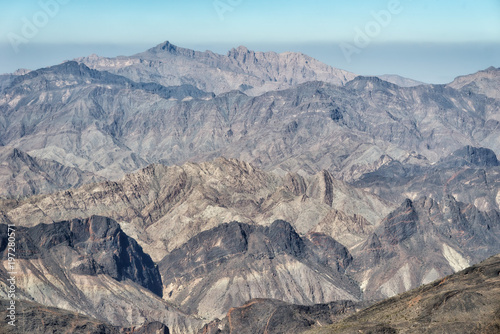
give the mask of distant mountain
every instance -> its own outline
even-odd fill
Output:
[[[122,174],[122,170],[135,170],[148,164],[116,137],[125,135],[133,138],[122,126],[131,128],[131,120],[127,119],[127,123],[122,123],[124,110],[134,110],[137,114],[137,105],[144,103],[155,106],[160,100],[168,104],[178,100],[190,100],[194,98],[211,99],[213,95],[201,91],[191,86],[166,87],[150,83],[135,83],[126,78],[105,72],[96,71],[75,62],[69,62],[61,65],[29,72],[24,75],[16,77],[8,88],[4,89],[3,94],[10,101],[0,106],[3,132],[0,141],[6,145],[10,143],[31,155],[43,159],[57,161],[65,165],[75,167],[108,177],[116,177]],[[101,124],[101,120],[108,118],[107,111],[100,105],[103,94],[107,96],[106,101],[118,108],[112,117],[113,121],[107,125]],[[136,114],[136,121],[146,127],[145,118]],[[44,140],[34,139],[40,132],[44,133]],[[154,116],[155,120],[148,120],[157,123],[158,117]],[[10,108],[14,108],[14,112],[7,112]],[[119,103],[120,95],[123,100]]]
[[[210,51],[200,52],[175,46],[167,41],[142,53],[127,57],[106,58],[94,55],[75,59],[94,69],[107,71],[124,76],[138,82],[155,82],[165,86],[177,86],[185,84],[192,85],[202,90],[218,94],[235,90],[242,90],[248,95],[259,95],[269,91],[286,89],[296,85],[310,81],[322,81],[338,85],[342,85],[354,78],[355,74],[328,66],[304,54],[289,52],[278,54],[274,52],[257,52],[249,50],[243,46],[231,50],[225,55],[216,54]]]
[[[385,75],[379,75],[378,77],[381,79],[397,85],[401,87],[413,87],[421,85],[426,85],[426,83],[415,80],[397,75],[391,74],[387,74]]]
[[[0,91],[9,86],[16,77],[22,75],[26,74],[31,71],[30,70],[24,69],[18,69],[18,70],[12,73],[10,73],[0,74]]]
[[[374,305],[339,322],[330,326],[318,327],[306,332],[310,334],[325,334],[392,333],[441,333],[445,334],[496,333],[500,331],[500,311],[498,302],[500,298],[500,256],[496,255],[489,259],[455,274],[379,303]]]
[[[461,76],[457,78],[446,86],[456,89],[472,92],[478,94],[483,94],[489,97],[499,99],[500,97],[500,68],[490,67],[488,69],[469,75]]]
[[[132,57],[105,58],[92,56],[37,70],[0,76],[0,225],[0,254],[6,260],[6,224],[15,224],[20,278],[18,282],[19,297],[85,315],[82,320],[59,310],[48,311],[30,303],[34,319],[52,321],[57,332],[59,319],[67,324],[111,331],[152,323],[149,329],[179,333],[195,333],[206,323],[205,331],[289,331],[292,324],[302,331],[333,323],[360,305],[396,295],[462,269],[500,251],[500,117],[500,100],[498,96],[498,69],[492,68],[458,79],[447,85],[421,85],[400,77],[366,77],[335,69],[299,53],[253,52],[241,46],[225,55],[183,49],[167,42]],[[470,292],[453,304],[455,292],[419,309],[443,310],[451,303],[451,321],[470,314],[470,307],[484,307],[482,315],[495,313],[488,298]],[[396,333],[403,324],[376,321],[374,331]],[[0,298],[6,298],[7,271],[0,265]],[[417,319],[399,309],[417,327],[433,317],[426,311]],[[477,318],[472,329],[497,325],[489,317]],[[398,315],[385,313],[386,320],[402,320]],[[407,304],[409,309],[420,302],[418,297]],[[436,331],[459,328],[439,325]]]
[[[64,190],[73,187],[77,187],[86,184],[101,181],[104,179],[89,172],[85,172],[73,167],[68,167],[56,162],[35,158],[17,149],[9,147],[0,147],[0,197],[9,198],[16,198],[53,192],[59,190]]]
[[[352,258],[347,249],[333,239],[325,235],[313,234],[303,237],[299,236],[289,223],[282,221],[276,221],[268,227],[253,226],[236,222],[220,225],[213,229],[201,233],[170,253],[158,264],[163,278],[165,299],[180,307],[187,313],[196,314],[207,319],[221,318],[233,307],[254,298],[274,298],[291,303],[308,305],[328,302],[336,300],[349,300],[360,301],[361,297],[359,286],[345,274],[346,268],[351,264]]]
[[[239,158],[269,170],[302,171],[313,174],[325,169],[338,178],[350,182],[378,168],[384,156],[400,161],[410,158],[415,164],[428,165],[466,145],[488,148],[500,153],[499,130],[496,115],[500,109],[500,101],[482,95],[443,86],[426,85],[409,88],[403,88],[374,77],[357,77],[341,87],[320,82],[310,82],[285,90],[269,92],[255,98],[236,91],[215,96],[188,85],[167,87],[152,83],[136,83],[122,76],[90,69],[86,65],[69,62],[55,67],[33,71],[18,77],[0,95],[0,142],[17,148],[35,157],[51,160],[113,179],[152,163],[161,162],[169,165],[193,160],[204,161],[220,156]]]

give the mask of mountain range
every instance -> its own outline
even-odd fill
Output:
[[[495,329],[499,312],[491,306],[498,297],[484,297],[485,288],[494,291],[497,256],[478,266],[472,266],[500,252],[500,128],[499,69],[493,68],[459,77],[447,85],[432,85],[393,75],[367,77],[336,69],[301,53],[255,52],[241,46],[223,55],[186,49],[167,42],[130,57],[105,58],[94,55],[31,71],[25,70],[0,76],[0,252],[4,263],[0,271],[0,301],[7,304],[7,225],[15,225],[19,272],[18,296],[27,316],[37,319],[24,324],[34,332],[64,332],[67,328],[98,333],[254,333],[364,331],[378,333],[401,333],[431,322],[434,331]],[[473,308],[485,314],[463,327],[435,322],[437,314],[455,323],[474,314]],[[461,271],[447,280],[442,277]]]

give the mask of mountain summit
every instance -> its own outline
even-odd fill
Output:
[[[235,90],[242,90],[248,95],[259,95],[269,91],[286,89],[296,85],[310,81],[322,81],[341,86],[354,78],[355,74],[329,66],[313,58],[301,53],[286,52],[280,54],[273,52],[258,52],[249,50],[243,46],[231,50],[225,55],[217,54],[211,51],[201,52],[179,47],[167,41],[144,52],[128,57],[109,58],[92,56],[79,58],[75,60],[94,69],[103,70],[122,75],[135,81],[144,82],[154,82],[167,86],[176,86],[184,84],[191,84],[202,90],[218,94]]]

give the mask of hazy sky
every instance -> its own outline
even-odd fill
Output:
[[[447,82],[457,75],[470,73],[491,66],[500,67],[500,0],[341,0],[273,0],[195,0],[187,1],[151,0],[142,2],[125,0],[23,0],[11,1],[1,0],[0,5],[0,72],[11,72],[18,68],[36,68],[55,64],[64,60],[93,53],[106,56],[127,55],[142,51],[166,40],[180,46],[225,53],[232,47],[243,45],[259,51],[298,51],[306,53],[330,65],[362,74],[396,73],[429,82]]]

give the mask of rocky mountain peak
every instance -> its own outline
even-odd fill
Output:
[[[178,47],[172,44],[168,41],[164,41],[166,42],[160,44],[155,48],[168,52],[176,52]]]
[[[270,225],[267,235],[268,235],[270,241],[274,246],[275,252],[284,252],[292,255],[296,257],[300,257],[304,255],[305,244],[303,240],[297,233],[293,227],[289,223],[282,220],[277,220]]]
[[[486,72],[493,72],[500,71],[500,68],[497,68],[493,66],[488,67],[485,71]]]
[[[389,244],[394,245],[399,244],[405,240],[410,238],[417,231],[418,215],[415,209],[414,204],[410,199],[406,199],[401,205],[400,207],[388,215],[381,223],[381,228],[378,232],[381,239],[386,240]]]
[[[17,230],[18,242],[18,253],[21,259],[40,259],[44,261],[60,261],[57,254],[64,253],[68,260],[74,255],[74,259],[70,263],[70,272],[79,275],[96,275],[105,274],[118,281],[129,279],[139,284],[161,297],[162,292],[160,275],[157,268],[149,255],[145,254],[135,240],[127,236],[116,222],[110,218],[99,216],[93,216],[87,219],[74,219],[70,221],[63,221],[50,224],[40,224],[30,228],[21,227]],[[7,243],[6,225],[0,225],[0,251],[4,250]],[[63,262],[62,266],[68,265]]]
[[[359,291],[345,275],[345,269],[352,259],[347,249],[327,235],[314,234],[302,238],[287,221],[277,220],[267,227],[234,222],[220,225],[210,230],[202,232],[168,254],[159,264],[163,279],[165,299],[182,306],[187,311],[197,311],[199,315],[213,318],[222,316],[233,307],[251,298],[266,298],[279,296],[283,300],[288,300],[303,304],[309,304],[313,301],[323,302],[341,299],[358,299]],[[300,280],[295,279],[283,286],[283,277],[300,275]]]
[[[48,82],[60,81],[62,80],[68,82],[71,80],[75,80],[78,82],[72,82],[72,84],[82,83],[84,79],[100,79],[107,76],[118,77],[105,72],[101,72],[91,69],[83,63],[79,63],[75,61],[67,61],[58,65],[57,65],[28,72],[15,78],[11,83],[11,87],[18,85],[31,86],[26,89],[32,88],[37,84],[41,88],[46,89],[49,87]],[[125,80],[127,79],[123,78],[121,79]],[[56,84],[54,87],[58,87]]]
[[[448,158],[444,161],[450,162],[455,160],[456,164],[463,165],[472,165],[480,167],[492,167],[499,166],[500,164],[494,151],[490,149],[481,147],[466,146],[456,151]]]
[[[71,187],[102,180],[103,179],[91,173],[82,171],[77,168],[72,167],[68,167],[54,161],[41,159],[33,157],[17,148],[6,146],[0,146],[0,197],[16,198],[66,189]]]
[[[14,73],[13,71],[13,75],[24,75],[32,71],[30,69],[20,68],[21,69],[17,69]]]
[[[145,54],[154,54],[158,56],[167,54],[169,55],[186,57],[191,58],[195,58],[204,52],[193,51],[195,50],[179,47],[173,44],[168,41],[166,41],[148,50],[147,50]]]
[[[232,48],[228,53],[229,58],[230,57],[235,54],[238,53],[236,54],[254,53],[254,51],[251,51],[246,47],[242,45],[241,45],[236,48]]]

